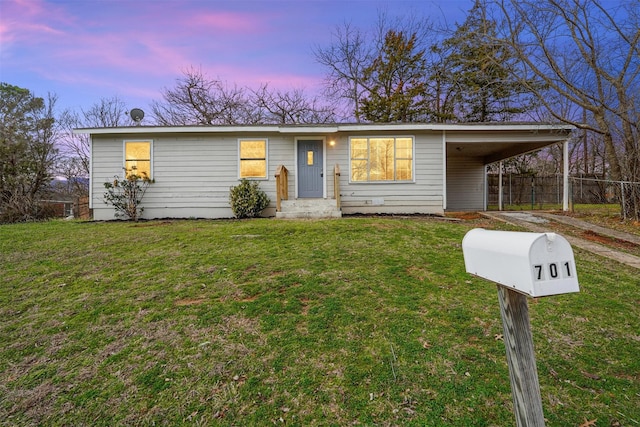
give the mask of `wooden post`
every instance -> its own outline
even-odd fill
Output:
[[[341,207],[340,186],[340,169],[339,164],[336,164],[334,168],[334,196],[336,200],[336,206],[339,210]]]
[[[544,427],[545,424],[529,317],[527,296],[537,297],[579,292],[579,286],[575,269],[575,259],[570,245],[565,238],[554,233],[531,233],[473,229],[466,234],[462,243],[466,272],[490,280],[498,284],[498,297],[503,325],[503,338],[505,345],[517,427]]]
[[[282,189],[281,191],[282,181],[281,176],[282,170],[282,166],[278,166],[278,167],[275,174],[276,192],[276,212],[280,212],[281,210],[281,195]]]
[[[544,418],[539,384],[529,317],[527,296],[498,284],[498,294],[504,331],[503,335],[505,344],[517,427],[545,427]]]
[[[276,188],[276,211],[279,212],[281,211],[281,200],[288,200],[288,171],[284,165],[279,165],[276,170],[275,174]]]

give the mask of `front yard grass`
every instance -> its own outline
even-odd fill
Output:
[[[349,425],[484,426],[515,425],[496,286],[465,273],[460,241],[472,227],[505,228],[484,219],[455,223],[423,218],[344,218],[340,220],[298,221],[154,221],[134,223],[56,222],[0,226],[0,425],[101,426],[128,425]],[[637,271],[576,250],[581,292],[529,301],[544,410],[548,426],[631,426],[640,424],[640,278]]]

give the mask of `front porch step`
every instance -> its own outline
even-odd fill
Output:
[[[281,200],[281,211],[276,213],[276,218],[290,219],[301,218],[338,218],[342,217],[342,213],[336,204],[336,200],[332,199],[297,199],[293,200]]]

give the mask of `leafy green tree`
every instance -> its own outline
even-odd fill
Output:
[[[348,121],[362,122],[367,119],[361,115],[363,100],[368,98],[372,83],[365,80],[364,70],[372,66],[373,61],[381,55],[385,45],[385,39],[391,29],[396,33],[415,35],[414,52],[425,50],[436,42],[439,37],[439,32],[429,17],[413,13],[403,16],[395,16],[388,10],[380,9],[375,23],[368,29],[358,28],[349,23],[345,23],[341,26],[337,26],[331,35],[332,41],[328,46],[319,46],[314,49],[314,55],[317,62],[325,68],[326,72],[323,83],[325,96],[331,100],[332,106],[339,116]],[[424,57],[427,62],[431,61],[432,57]],[[433,101],[435,97],[431,96],[429,100]],[[429,118],[419,118],[424,121]]]
[[[459,98],[456,86],[452,81],[454,76],[451,72],[451,59],[449,55],[449,50],[445,49],[441,44],[434,44],[430,50],[432,58],[428,65],[428,72],[429,76],[427,82],[428,89],[431,94],[431,107],[427,119],[436,122],[440,123],[456,121],[456,116],[454,110]]]
[[[391,30],[386,33],[383,47],[378,55],[369,66],[364,69],[364,85],[367,89],[366,95],[361,102],[360,112],[365,120],[376,122],[410,122],[420,120],[424,114],[426,91],[425,83],[426,75],[426,67],[423,50],[416,50],[416,33],[408,38],[404,33]]]
[[[55,147],[56,131],[53,108],[56,100],[56,96],[50,95],[47,100],[34,96],[29,90],[5,83],[0,83],[0,222],[12,222],[39,219],[47,214],[39,202],[52,179],[52,172],[58,152]]]
[[[453,113],[456,121],[473,122],[508,121],[534,108],[533,97],[527,87],[540,85],[535,80],[531,80],[525,85],[512,75],[511,70],[516,61],[515,53],[497,40],[496,22],[488,18],[480,1],[476,1],[463,24],[459,25],[453,35],[434,49],[445,54],[446,68],[437,69],[439,80],[443,80],[453,96]]]

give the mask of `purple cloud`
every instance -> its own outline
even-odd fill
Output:
[[[36,0],[0,0],[0,80],[28,88],[40,96],[55,91],[68,106],[89,105],[102,97],[119,96],[129,102],[142,105],[158,98],[163,87],[172,87],[185,69],[196,66],[211,77],[233,84],[255,88],[264,83],[281,90],[301,88],[311,91],[317,90],[324,72],[315,62],[312,52],[313,46],[329,44],[334,26],[353,20],[371,25],[375,23],[377,6],[391,0],[333,1],[328,0],[286,1],[210,1],[176,0],[128,2],[117,1]],[[403,6],[421,7],[426,3],[421,0],[406,2],[393,1],[393,10],[399,10]]]

